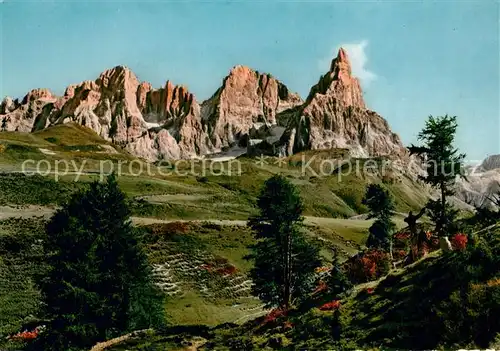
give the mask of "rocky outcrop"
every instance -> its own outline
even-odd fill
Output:
[[[168,80],[164,88],[153,89],[149,83],[140,83],[137,94],[137,104],[146,124],[148,129],[141,137],[134,140],[127,145],[127,149],[134,154],[149,160],[170,159],[186,158],[210,153],[213,147],[207,142],[207,137],[203,130],[200,114],[200,106],[191,92],[184,86],[176,86]]]
[[[402,156],[407,153],[398,135],[392,132],[386,120],[376,113],[367,109],[364,102],[360,85],[358,80],[352,76],[351,68],[347,54],[344,50],[340,49],[336,58],[332,60],[330,70],[322,76],[317,84],[312,87],[306,101],[293,115],[288,117],[287,129],[280,140],[279,147],[280,153],[288,155],[302,150],[311,149],[348,148],[353,156],[360,157],[388,155]]]
[[[46,89],[36,89],[31,91],[19,102],[6,97],[0,106],[0,122],[3,130],[30,132],[40,130],[56,124],[74,122],[92,129],[103,138],[110,140],[122,146],[135,155],[151,161],[175,158],[186,158],[216,152],[225,147],[232,145],[244,136],[248,138],[248,132],[259,120],[265,124],[275,124],[277,114],[289,108],[299,105],[302,101],[298,95],[290,92],[286,86],[267,74],[261,74],[243,66],[234,67],[222,85],[210,99],[200,105],[186,87],[173,85],[169,80],[163,88],[156,89],[146,82],[140,82],[132,71],[123,65],[103,72],[95,81],[87,81],[68,86],[63,96],[56,96]]]
[[[49,112],[45,105],[51,105],[56,101],[57,97],[52,94],[48,89],[33,89],[25,95],[21,102],[20,102],[9,97],[4,98],[0,107],[0,122],[2,130],[12,131],[27,132],[31,131],[34,123],[37,116],[46,114]]]
[[[2,126],[4,130],[27,132],[37,131],[56,124],[72,122],[88,127],[104,138],[121,145],[134,154],[151,161],[168,158],[184,158],[207,153],[211,146],[205,144],[206,139],[201,122],[200,107],[193,95],[184,86],[176,86],[169,81],[163,88],[155,89],[147,82],[140,82],[131,70],[121,65],[103,72],[95,81],[88,81],[68,86],[63,96],[56,96],[46,89],[36,89],[29,92],[20,103],[8,98],[4,99],[0,107]]]
[[[213,96],[202,104],[201,112],[204,125],[211,142],[215,148],[221,148],[232,144],[248,133],[255,123],[276,124],[276,115],[285,110],[301,104],[302,100],[298,95],[289,91],[287,87],[269,74],[262,74],[244,66],[235,66],[224,80],[222,85]]]
[[[255,146],[264,141],[266,153],[277,154],[291,154],[304,149],[349,148],[353,156],[403,155],[405,151],[398,136],[391,131],[386,121],[376,113],[366,108],[358,80],[352,76],[350,64],[346,52],[341,49],[331,65],[330,69],[311,90],[305,102],[282,83],[269,74],[264,74],[243,66],[235,66],[212,97],[200,104],[185,86],[177,86],[168,81],[162,88],[153,88],[150,83],[140,82],[133,72],[124,66],[118,66],[103,72],[95,79],[68,86],[62,96],[56,96],[46,89],[36,89],[29,92],[21,101],[5,98],[0,106],[0,119],[2,130],[29,132],[40,130],[56,124],[74,122],[92,129],[101,136],[123,147],[135,155],[151,161],[176,158],[185,158],[216,153],[231,147],[263,149]]]
[[[500,155],[493,155],[486,158],[480,165],[467,168],[467,177],[458,179],[456,186],[455,197],[461,201],[471,206],[471,208],[477,207],[496,208],[497,206],[496,202],[500,195]]]
[[[477,170],[482,171],[488,171],[498,169],[500,169],[500,155],[491,155],[484,159],[483,161],[480,165]]]

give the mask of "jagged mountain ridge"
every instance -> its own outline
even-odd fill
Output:
[[[5,98],[0,107],[0,118],[3,130],[32,132],[61,123],[73,122],[89,127],[102,137],[120,145],[133,154],[150,161],[196,157],[216,153],[245,140],[271,137],[273,145],[273,154],[289,154],[306,149],[321,149],[335,147],[349,148],[354,156],[389,155],[403,155],[404,149],[398,136],[391,131],[386,121],[376,113],[366,109],[358,80],[352,76],[350,64],[346,52],[342,48],[332,62],[331,68],[312,89],[305,103],[297,93],[290,92],[287,86],[270,75],[258,72],[244,66],[235,66],[224,79],[220,88],[206,101],[199,103],[194,95],[184,86],[177,86],[169,81],[162,88],[153,88],[149,82],[140,82],[133,72],[125,66],[118,66],[105,71],[94,81],[85,81],[68,87],[63,96],[56,96],[47,89],[33,89],[21,101]]]
[[[473,167],[469,167],[468,174],[466,179],[459,179],[457,183],[457,191],[455,196],[460,200],[470,205],[471,208],[476,207],[496,208],[496,201],[500,200],[499,196],[500,192],[500,155],[491,155],[484,160],[481,164]]]
[[[174,159],[210,154],[230,145],[241,136],[246,134],[254,123],[261,120],[266,123],[275,123],[276,113],[303,102],[297,94],[289,92],[286,86],[268,74],[261,74],[247,67],[239,66],[234,67],[225,79],[221,88],[208,100],[200,104],[185,86],[177,86],[168,81],[163,88],[155,89],[147,82],[140,82],[132,71],[123,65],[105,71],[94,81],[88,81],[68,86],[63,96],[56,96],[47,89],[33,89],[19,102],[8,97],[4,99],[0,108],[0,118],[3,130],[25,132],[33,132],[60,123],[74,122],[91,128],[102,137],[122,146],[135,155],[151,161],[167,158]]]
[[[375,112],[366,108],[359,80],[352,75],[351,67],[346,50],[341,48],[331,63],[330,70],[320,78],[317,84],[312,87],[305,103],[290,116],[287,128],[281,139],[281,153],[288,155],[304,150],[309,149],[349,148],[354,156],[363,157],[385,155],[392,155],[400,157],[407,153],[398,135],[392,132],[386,120]]]

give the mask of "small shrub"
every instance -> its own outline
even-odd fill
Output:
[[[322,280],[321,279],[318,283],[318,284],[313,293],[314,294],[316,294],[324,292],[328,290],[328,287],[326,283]]]
[[[329,302],[322,305],[319,309],[322,311],[331,311],[336,310],[340,308],[341,304],[340,300],[336,300]]]
[[[326,266],[322,266],[324,267],[318,267],[315,269],[315,273],[318,273],[327,272],[331,270],[331,268]]]
[[[461,251],[466,249],[468,240],[467,235],[466,235],[462,233],[456,233],[452,238],[451,243],[454,250],[459,250]]]
[[[227,265],[223,267],[216,270],[217,273],[221,275],[233,275],[237,273],[238,271],[236,267],[230,264],[227,264]]]
[[[388,254],[380,250],[368,250],[357,255],[349,259],[344,265],[348,278],[354,283],[362,283],[375,280],[387,274],[390,269],[390,259]]]
[[[273,309],[270,313],[266,315],[263,321],[263,324],[266,324],[274,322],[278,319],[283,317],[287,315],[286,311],[285,311],[281,309]]]
[[[57,144],[60,141],[57,138],[53,137],[47,137],[49,138],[45,138],[45,140],[51,143]]]
[[[11,337],[12,340],[32,340],[37,338],[38,336],[38,331],[36,330],[32,331],[25,331],[18,333]]]
[[[314,308],[306,313],[300,316],[293,330],[298,339],[307,340],[312,339],[312,337],[317,338],[330,336],[332,332],[332,328],[335,324],[335,320],[336,318],[335,314],[339,312],[337,309],[333,314],[326,315],[325,313],[321,311],[317,308]]]
[[[197,176],[196,179],[199,183],[206,183],[208,182],[208,178],[205,176]]]

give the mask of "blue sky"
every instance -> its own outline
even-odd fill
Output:
[[[102,70],[121,64],[130,67],[139,78],[160,87],[168,78],[177,84],[185,84],[201,100],[208,98],[217,88],[232,66],[240,63],[264,72],[269,72],[305,97],[312,86],[326,69],[336,49],[342,45],[347,48],[354,66],[354,73],[361,78],[368,106],[386,118],[394,131],[400,134],[405,144],[414,142],[428,115],[452,114],[458,116],[460,124],[457,143],[471,160],[481,159],[489,154],[500,153],[499,28],[499,4],[495,1],[445,2],[322,2],[289,1],[285,2],[209,1],[78,2],[74,1],[31,2],[0,0],[2,53],[0,96],[22,97],[30,88],[47,87],[60,95],[68,84],[96,78]]]

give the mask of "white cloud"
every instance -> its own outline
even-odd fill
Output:
[[[329,56],[318,61],[318,67],[322,72],[327,71],[330,67],[331,60],[336,56],[340,47],[343,47],[347,52],[351,65],[353,75],[361,80],[364,86],[368,86],[373,81],[377,78],[377,75],[366,67],[368,60],[365,50],[368,44],[368,40],[363,40],[357,43],[345,43],[338,46],[332,50]]]

